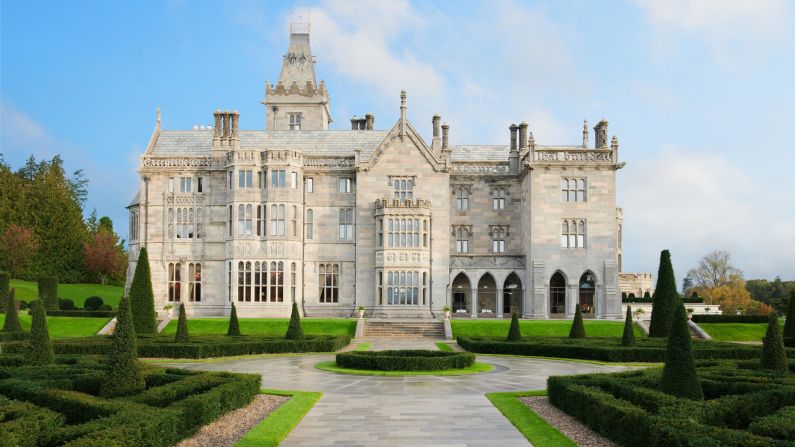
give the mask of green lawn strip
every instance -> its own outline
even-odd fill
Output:
[[[355,336],[356,319],[326,319],[305,318],[301,320],[303,330],[306,335],[348,335]],[[289,318],[239,318],[241,334],[248,335],[283,336],[286,332],[289,322]],[[229,318],[188,318],[189,334],[194,335],[206,335],[215,334],[223,335],[227,333]],[[163,330],[162,334],[175,334],[178,320],[174,319]]]
[[[54,339],[93,336],[111,320],[106,317],[98,318],[70,317],[48,317],[47,320],[50,337]],[[19,316],[22,326],[25,331],[29,331],[32,317],[23,311]],[[5,314],[0,314],[0,327],[5,322]]]
[[[539,416],[531,409],[519,400],[520,397],[535,396],[546,396],[546,390],[538,391],[488,393],[485,395],[492,403],[533,445],[549,447],[577,447],[575,443]]]
[[[325,371],[344,374],[375,376],[407,376],[430,375],[448,376],[473,374],[491,371],[494,366],[483,363],[476,363],[472,366],[467,368],[446,370],[426,371],[391,371],[369,370],[363,370],[339,367],[334,360],[317,363],[315,368]]]
[[[454,350],[448,343],[442,342],[436,342],[435,344],[440,351],[449,352],[454,352]]]
[[[279,445],[311,409],[322,396],[320,392],[309,392],[263,389],[260,394],[265,394],[285,396],[291,397],[239,440],[234,446],[238,447],[251,447],[274,446]]]
[[[153,364],[172,364],[215,363],[220,363],[229,361],[255,359],[259,359],[281,357],[306,356],[327,355],[332,354],[328,352],[317,353],[310,352],[303,353],[281,353],[259,354],[255,354],[236,356],[214,357],[198,359],[186,358],[141,358],[142,361]]]
[[[749,341],[760,342],[765,335],[767,327],[767,323],[699,323],[698,325],[712,337],[717,341]],[[780,326],[784,324],[783,317],[780,321]]]
[[[91,296],[98,296],[102,298],[104,303],[116,308],[124,291],[123,287],[85,283],[83,284],[59,284],[58,289],[58,294],[59,298],[72,299],[77,307],[83,307],[85,299]],[[38,298],[38,284],[34,281],[26,281],[15,279],[10,280],[10,287],[16,289],[15,299],[29,302]]]
[[[473,337],[502,337],[507,336],[511,320],[462,320],[452,319],[451,324],[454,337],[462,336]],[[543,336],[560,337],[567,337],[571,326],[571,320],[520,320],[520,326],[523,337]],[[623,332],[623,322],[613,321],[606,321],[584,320],[586,334],[590,337],[621,337]],[[636,337],[644,337],[643,332],[639,328],[634,327]]]
[[[530,356],[506,354],[476,354],[480,357],[509,357],[557,361],[594,364],[608,366],[625,366],[648,367],[664,366],[662,362],[657,363],[653,362],[610,362],[595,360],[553,357],[539,356]]]
[[[367,351],[371,347],[371,343],[369,342],[362,342],[364,343],[359,343],[357,347],[353,350],[356,351]]]

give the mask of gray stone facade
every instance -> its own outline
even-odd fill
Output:
[[[289,316],[291,302],[297,301],[307,316],[350,316],[362,305],[370,316],[437,318],[445,306],[453,307],[453,317],[502,318],[515,311],[528,318],[570,317],[579,301],[589,317],[621,318],[618,278],[621,215],[616,207],[616,171],[621,168],[616,137],[608,143],[606,120],[595,126],[596,146],[588,146],[588,125],[584,125],[582,146],[539,146],[526,123],[509,126],[510,145],[448,146],[449,126],[432,116],[432,139],[429,145],[406,118],[407,97],[402,91],[399,118],[389,130],[374,130],[372,114],[352,119],[352,130],[330,130],[329,94],[323,82],[316,83],[308,33],[294,30],[278,83],[266,85],[266,130],[239,130],[237,112],[216,110],[212,127],[183,131],[161,129],[160,117],[140,163],[140,189],[130,206],[130,282],[140,248],[148,247],[157,310],[164,313],[169,304],[184,303],[189,316],[228,315],[234,301],[240,316]]]

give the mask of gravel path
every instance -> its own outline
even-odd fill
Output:
[[[519,399],[543,419],[573,441],[580,447],[619,447],[615,443],[603,437],[586,426],[573,417],[559,409],[550,403],[547,397],[543,396],[536,397],[524,397]]]
[[[203,427],[191,437],[180,442],[176,447],[225,447],[232,446],[249,431],[287,400],[287,396],[280,396],[259,394],[254,399],[251,404],[226,414],[214,422]]]

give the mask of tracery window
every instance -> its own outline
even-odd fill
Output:
[[[413,189],[414,183],[413,179],[393,179],[394,189],[394,198],[400,201],[401,204],[406,202],[406,200],[413,201]]]
[[[285,205],[277,205],[273,204],[275,205],[271,205],[271,235],[281,236],[285,236]]]
[[[319,264],[319,299],[320,303],[337,303],[339,299],[339,264]]]
[[[507,229],[502,226],[496,226],[491,228],[492,244],[492,253],[505,253],[505,241],[507,234]]]
[[[202,216],[201,208],[196,209],[194,213],[194,208],[168,208],[167,214],[168,222],[167,232],[169,239],[177,238],[178,239],[183,239],[200,238],[200,233],[202,220]]]
[[[168,302],[179,302],[181,299],[181,267],[180,263],[168,263]]]
[[[262,262],[256,261],[254,264],[254,273],[253,271],[254,279],[253,284],[254,289],[253,294],[253,298],[254,302],[266,302],[267,274],[267,262]]]
[[[387,305],[415,305],[419,304],[419,271],[387,271]]]
[[[277,262],[273,261],[270,265],[270,284],[269,282],[270,291],[269,302],[284,302],[284,262],[281,261]]]
[[[459,227],[455,229],[456,243],[456,253],[465,253],[469,252],[468,248],[469,238],[469,229],[466,227]]]
[[[563,202],[586,202],[586,182],[584,178],[563,178],[561,181],[561,197]]]
[[[302,113],[289,113],[289,130],[301,130],[302,117]]]
[[[469,196],[470,192],[468,187],[464,186],[455,186],[456,208],[458,210],[467,210],[469,207]]]
[[[188,297],[190,302],[200,302],[202,297],[202,272],[200,263],[188,263]]]
[[[243,302],[251,302],[252,294],[252,262],[244,262],[242,261],[238,263],[238,301]]]
[[[585,220],[571,219],[569,220],[563,220],[561,227],[561,248],[585,248]]]
[[[253,232],[253,208],[251,204],[246,205],[240,204],[238,207],[238,236],[252,236]]]
[[[493,209],[498,210],[505,209],[505,201],[506,193],[505,188],[501,187],[497,187],[492,190],[493,205]]]

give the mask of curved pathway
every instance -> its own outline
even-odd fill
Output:
[[[334,359],[334,355],[303,355],[178,365],[189,369],[216,370],[262,374],[263,388],[320,391],[325,394],[281,445],[286,446],[524,446],[531,445],[524,437],[483,395],[488,392],[519,391],[545,388],[547,376],[620,371],[629,368],[585,363],[512,357],[478,355],[478,361],[494,365],[492,372],[461,376],[413,376],[395,377],[346,375],[316,370],[315,363]]]

